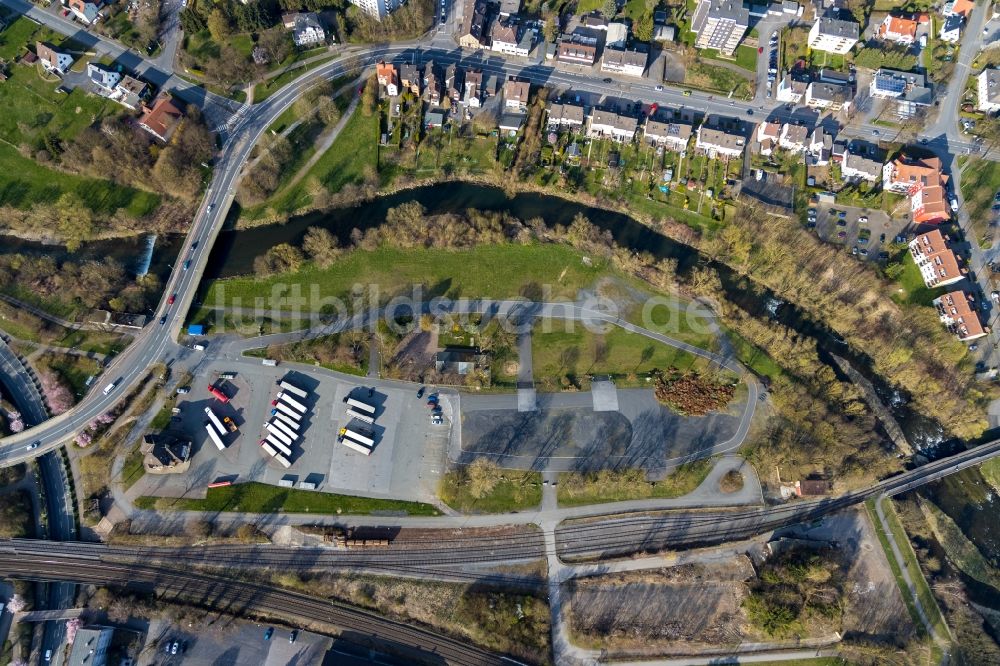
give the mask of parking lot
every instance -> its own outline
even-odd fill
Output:
[[[873,260],[885,260],[884,248],[893,243],[897,235],[901,234],[908,225],[908,221],[903,219],[893,219],[883,211],[835,204],[812,203],[807,214],[807,222],[815,222],[815,231],[822,240],[843,245],[845,249],[860,259]]]
[[[319,368],[291,372],[280,367],[267,367],[250,359],[208,361],[197,374],[190,393],[178,396],[179,420],[171,423],[171,429],[192,441],[194,452],[190,471],[176,475],[147,475],[137,483],[137,493],[167,497],[203,497],[208,483],[220,480],[256,481],[276,485],[283,481],[294,485],[311,484],[320,491],[427,501],[436,497],[438,476],[443,466],[451,424],[448,396],[442,396],[443,424],[434,425],[425,399],[418,399],[413,386],[339,374]],[[287,379],[310,394],[303,402],[308,408],[300,423],[300,436],[291,443],[290,468],[286,469],[258,445],[267,432],[263,427],[273,408],[271,404],[280,390],[277,381]],[[345,399],[348,394],[376,406],[375,423],[366,427],[375,443],[370,457],[337,443],[338,433],[349,421]],[[220,451],[207,437],[205,408],[209,406],[220,420],[229,417],[240,430],[224,436],[225,451]],[[227,403],[219,402],[208,391],[210,381],[230,399]],[[236,372],[233,379],[217,379],[223,372]]]
[[[332,638],[297,630],[294,642],[289,641],[291,630],[280,626],[262,625],[209,614],[201,627],[178,626],[169,622],[154,620],[150,624],[146,645],[137,661],[140,666],[238,666],[249,664],[284,666],[288,664],[319,664],[333,645]],[[268,629],[273,630],[268,641],[264,637]],[[172,651],[175,642],[178,646],[176,652]]]

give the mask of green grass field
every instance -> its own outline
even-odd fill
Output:
[[[620,380],[631,373],[642,374],[655,369],[663,370],[673,366],[682,369],[705,367],[705,361],[686,352],[614,326],[605,335],[585,330],[579,322],[551,321],[554,331],[542,333],[541,328],[544,322],[537,324],[532,336],[532,357],[535,379],[542,383],[558,379],[564,376],[579,377],[589,374],[608,374]],[[564,329],[571,324],[576,328],[572,332]]]
[[[423,516],[439,516],[439,511],[432,505],[409,501],[360,497],[286,488],[253,482],[209,489],[205,499],[182,499],[143,497],[137,498],[135,505],[146,509],[221,512],[261,513],[313,513],[321,515],[345,514],[354,515],[365,515],[389,512],[396,514]]]
[[[901,290],[894,293],[892,297],[897,303],[930,306],[932,301],[944,290],[926,287],[924,280],[911,254],[907,250],[902,257],[903,270],[897,281]]]
[[[292,69],[288,69],[262,83],[255,85],[254,90],[254,101],[259,102],[263,101],[272,94],[306,72],[329,62],[337,58],[339,54],[332,54],[325,58],[319,58],[314,62]],[[320,53],[326,49],[315,49],[310,51],[298,52],[281,63],[280,67],[285,67]]]
[[[16,147],[23,144],[35,145],[43,133],[63,141],[70,140],[102,117],[122,110],[114,102],[76,90],[66,94],[57,93],[58,79],[42,79],[40,67],[19,67],[11,67],[10,76],[0,87],[0,178],[0,204],[25,209],[41,201],[53,201],[66,192],[77,192],[93,212],[109,214],[123,208],[132,216],[143,216],[155,210],[161,204],[159,195],[113,184],[108,181],[65,174],[45,167],[19,153]],[[0,58],[11,58],[36,40],[60,43],[50,32],[21,17],[0,34]]]
[[[975,239],[981,246],[988,247],[989,223],[996,215],[991,209],[994,202],[994,194],[1000,190],[1000,164],[987,160],[959,157],[961,172],[961,188],[965,209],[969,216]]]
[[[527,284],[551,284],[553,298],[565,299],[574,297],[578,289],[608,272],[608,266],[599,263],[589,266],[584,265],[578,252],[567,246],[555,244],[481,246],[466,250],[382,248],[374,251],[355,250],[345,255],[329,268],[321,269],[308,264],[296,273],[265,278],[245,277],[215,281],[206,293],[205,303],[233,305],[233,298],[239,298],[242,306],[251,306],[256,298],[270,299],[274,285],[302,285],[302,294],[309,294],[315,284],[319,298],[334,296],[344,297],[360,279],[367,285],[376,285],[383,299],[402,292],[408,293],[413,285],[425,284],[425,296],[444,294],[454,297],[516,297]],[[220,297],[219,289],[224,289],[224,298]]]

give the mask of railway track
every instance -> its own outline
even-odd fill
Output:
[[[239,616],[255,613],[286,619],[295,622],[337,626],[345,640],[363,645],[375,645],[381,649],[399,654],[415,663],[450,664],[461,666],[486,666],[519,663],[512,659],[491,653],[461,641],[426,630],[390,620],[373,613],[345,605],[265,585],[188,571],[179,571],[151,565],[108,563],[91,556],[71,555],[26,558],[19,554],[0,550],[0,570],[10,577],[46,581],[67,580],[84,583],[155,587],[164,598],[194,603]]]

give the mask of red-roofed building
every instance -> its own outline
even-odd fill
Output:
[[[940,320],[957,336],[960,341],[968,341],[987,335],[988,330],[983,327],[975,307],[975,301],[972,295],[960,290],[946,293],[933,301],[938,310]]]
[[[916,34],[919,23],[918,20],[888,15],[879,26],[876,32],[877,36],[883,40],[895,42],[901,44],[912,44],[916,39]]]
[[[945,238],[939,229],[935,229],[927,233],[919,235],[910,242],[909,247],[910,252],[921,273],[926,286],[930,288],[948,285],[957,282],[963,278],[965,271],[959,267],[958,258],[948,246]]]
[[[395,66],[387,63],[383,60],[376,63],[376,74],[379,84],[385,87],[387,96],[393,97],[399,94],[399,83]]]
[[[183,111],[175,105],[169,95],[162,94],[155,99],[152,106],[143,105],[143,113],[139,120],[139,126],[162,141],[167,142],[180,123],[184,116]]]
[[[948,205],[946,186],[949,178],[942,173],[942,164],[940,159],[935,157],[918,159],[901,154],[898,158],[887,163],[883,166],[883,189],[910,196],[914,223],[935,224],[948,221],[952,215]]]
[[[943,13],[945,16],[952,15],[962,16],[963,18],[968,19],[972,12],[975,5],[973,0],[952,0],[952,1],[945,3]]]

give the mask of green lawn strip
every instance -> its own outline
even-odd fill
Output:
[[[737,358],[742,364],[749,368],[757,375],[773,379],[784,373],[780,365],[765,352],[758,348],[730,328],[725,331]]]
[[[898,588],[914,625],[919,636],[927,636],[927,632],[914,603],[910,590],[903,578],[900,566],[896,559],[889,541],[877,513],[874,499],[869,499],[865,503],[869,516],[892,572]]]
[[[603,334],[584,329],[581,323],[554,320],[537,324],[532,336],[532,360],[535,379],[544,383],[546,379],[558,381],[561,377],[580,378],[586,375],[610,375],[621,383],[629,375],[643,375],[655,369],[664,370],[671,367],[682,369],[700,369],[708,363],[702,358],[639,334],[630,332],[613,325]],[[636,383],[642,384],[643,378],[636,376]],[[547,324],[552,330],[546,332],[543,326]]]
[[[95,376],[100,373],[101,367],[97,361],[88,358],[66,354],[52,353],[45,356],[51,368],[63,378],[69,385],[77,398],[82,397],[88,389],[86,382],[91,376]]]
[[[541,473],[512,470],[502,470],[503,477],[490,492],[478,498],[472,495],[462,471],[449,471],[442,477],[438,494],[444,502],[454,509],[467,513],[510,513],[534,508],[540,505],[542,497]]]
[[[557,494],[559,506],[567,507],[644,499],[669,499],[683,496],[693,491],[703,482],[714,465],[714,459],[707,458],[687,463],[676,468],[664,480],[652,482],[646,481],[644,470],[631,469],[618,472],[607,470],[601,472],[584,474],[571,472],[561,474]]]
[[[125,458],[121,474],[121,480],[125,490],[131,488],[145,473],[143,462],[144,456],[141,452],[141,448],[137,443],[131,450]],[[168,423],[169,421],[169,408],[168,410]]]
[[[152,508],[163,510],[257,513],[314,513],[324,515],[339,514],[361,515],[383,513],[399,513],[418,516],[439,516],[439,510],[432,505],[411,501],[360,497],[286,488],[254,482],[249,482],[224,487],[208,489],[206,499],[185,499],[141,497],[134,503],[140,508]]]
[[[965,209],[968,214],[976,242],[985,247],[989,247],[989,221],[997,216],[991,208],[994,203],[994,196],[1000,189],[1000,164],[987,160],[963,156],[958,158],[961,171],[961,188]]]
[[[578,252],[566,245],[536,243],[528,245],[479,246],[465,250],[452,250],[431,248],[409,249],[381,248],[373,251],[353,250],[325,270],[308,263],[299,272],[266,278],[244,277],[215,281],[210,286],[204,302],[249,307],[257,297],[269,301],[274,284],[301,285],[303,294],[309,295],[311,288],[315,288],[317,299],[346,296],[361,275],[367,284],[377,285],[382,300],[402,292],[409,294],[414,285],[426,285],[424,296],[513,298],[519,296],[523,287],[530,284],[547,284],[552,286],[551,297],[555,299],[573,298],[580,288],[607,274],[608,266],[596,260],[591,267],[584,265]],[[224,299],[218,292],[224,289]]]
[[[947,640],[950,634],[936,600],[919,566],[916,555],[912,548],[910,541],[897,516],[891,502],[885,501],[882,506],[891,531],[905,561],[905,565],[916,588],[918,597],[926,615],[940,637]]]
[[[901,260],[902,270],[897,279],[901,290],[892,294],[892,298],[898,303],[903,304],[930,306],[932,302],[943,290],[939,288],[927,288],[920,271],[910,253],[908,251],[903,253]]]

